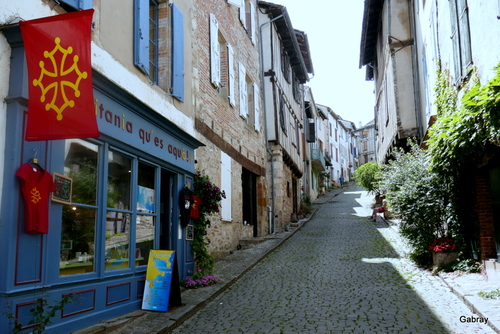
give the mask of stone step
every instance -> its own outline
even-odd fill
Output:
[[[239,242],[240,249],[247,249],[259,244],[265,241],[265,239],[263,238],[258,237],[256,238],[240,239]]]

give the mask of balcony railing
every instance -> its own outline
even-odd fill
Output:
[[[316,171],[325,171],[326,169],[326,163],[325,158],[321,150],[319,149],[312,149],[311,152],[311,161]]]

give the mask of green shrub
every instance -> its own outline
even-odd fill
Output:
[[[392,151],[394,159],[384,166],[381,174],[380,189],[385,194],[389,210],[401,215],[400,233],[406,238],[413,249],[410,258],[419,265],[424,265],[432,260],[432,252],[428,247],[431,242],[441,237],[455,237],[453,227],[456,221],[454,211],[450,203],[451,192],[447,182],[437,174],[429,171],[429,161],[425,151],[422,150],[410,139],[408,143],[409,151],[405,152],[402,148]]]
[[[359,185],[367,190],[367,191],[376,195],[380,195],[379,182],[380,182],[381,170],[380,166],[374,162],[367,162],[356,169],[353,176],[356,180]]]

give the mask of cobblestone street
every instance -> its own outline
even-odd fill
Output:
[[[174,333],[378,333],[495,333],[486,323],[468,322],[479,319],[439,278],[419,269],[399,255],[406,253],[405,247],[393,230],[381,222],[375,223],[368,218],[371,213],[370,204],[373,197],[355,186],[351,186],[342,193],[323,204],[316,204],[317,210],[313,218],[299,231],[274,252],[248,272],[229,289],[176,329]]]

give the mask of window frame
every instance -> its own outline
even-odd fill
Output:
[[[59,275],[59,279],[67,281],[77,280],[81,280],[83,274],[84,275],[101,278],[110,277],[123,274],[123,272],[134,272],[141,273],[146,271],[147,264],[136,265],[135,256],[137,249],[136,245],[137,241],[137,217],[143,215],[152,216],[154,220],[154,235],[152,249],[157,248],[159,244],[160,230],[160,208],[155,206],[154,213],[140,211],[137,207],[137,195],[139,183],[138,177],[140,164],[145,164],[150,166],[155,169],[155,178],[154,182],[155,198],[155,203],[160,203],[161,175],[162,166],[156,163],[151,159],[143,157],[135,153],[123,150],[123,149],[110,143],[93,139],[80,139],[98,147],[97,158],[97,184],[95,204],[91,205],[78,203],[72,203],[71,205],[87,209],[95,209],[96,215],[94,245],[94,271],[86,273],[77,273],[65,275]],[[129,215],[130,219],[128,241],[128,266],[124,268],[106,268],[106,224],[108,212],[117,212]],[[118,153],[129,159],[131,163],[130,194],[130,204],[128,209],[121,209],[108,206],[108,188],[107,186],[109,173],[108,158],[110,151]]]

